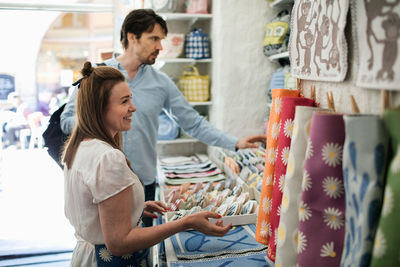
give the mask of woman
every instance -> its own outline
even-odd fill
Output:
[[[122,131],[130,130],[132,114],[136,109],[131,100],[131,93],[123,75],[117,70],[111,67],[101,67],[93,68],[90,62],[86,62],[81,72],[83,76],[77,98],[77,124],[64,149],[63,157],[65,180],[65,210],[66,216],[74,227],[78,241],[72,256],[71,266],[102,266],[108,264],[142,266],[148,265],[148,248],[176,233],[191,228],[209,235],[224,236],[232,225],[223,226],[222,221],[218,221],[215,225],[209,222],[207,218],[221,218],[218,214],[210,212],[200,212],[182,219],[153,227],[141,228],[141,215],[149,217],[156,216],[153,212],[163,213],[169,208],[160,201],[152,201],[144,202],[143,186],[138,178],[132,171],[129,162],[121,149]]]

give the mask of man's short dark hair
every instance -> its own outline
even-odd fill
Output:
[[[125,50],[128,46],[128,42],[127,35],[129,33],[133,33],[138,40],[141,37],[143,32],[151,32],[154,28],[155,24],[159,24],[161,27],[165,35],[168,33],[167,24],[165,20],[160,16],[156,14],[153,10],[149,9],[137,9],[130,12],[126,17],[122,25],[120,35],[120,40],[122,45]]]

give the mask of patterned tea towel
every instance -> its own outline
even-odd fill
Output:
[[[347,45],[344,32],[349,4],[349,0],[336,1],[332,1],[317,0],[313,1],[305,0],[299,0],[294,2],[291,19],[289,49],[289,53],[292,75],[296,78],[311,80],[328,81],[343,81],[346,75],[347,69]],[[374,3],[379,1],[370,1]]]
[[[255,233],[255,224],[246,225],[233,227],[224,237],[208,236],[196,231],[193,230],[189,231],[181,232],[172,236],[171,240],[177,259],[200,259],[204,257],[219,256],[229,254],[236,254],[250,252],[255,252],[265,250],[266,246],[260,244],[254,239]]]
[[[266,260],[265,250],[258,252],[254,252],[242,254],[229,255],[196,260],[188,260],[182,261],[172,262],[170,266],[173,267],[199,267],[208,266],[206,267],[215,266],[240,267],[245,267],[249,266],[254,267],[273,267]]]

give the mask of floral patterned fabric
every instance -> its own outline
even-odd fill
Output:
[[[119,267],[149,267],[151,266],[149,258],[149,249],[144,250],[121,256],[115,256],[111,254],[108,250],[105,245],[95,245],[96,258],[98,267],[114,267],[112,266]]]
[[[312,118],[310,137],[306,151],[306,159],[302,185],[302,192],[299,211],[299,230],[295,237],[298,245],[298,264],[300,267],[311,266],[338,267],[340,263],[344,240],[345,220],[345,206],[344,191],[342,169],[342,154],[345,136],[343,116],[335,113],[321,112],[314,112]]]
[[[346,208],[345,240],[341,264],[342,267],[361,266],[369,266],[371,262],[373,243],[378,223],[382,202],[384,182],[385,166],[387,155],[387,146],[388,136],[382,119],[375,115],[348,115],[344,117],[346,135],[343,156],[343,169],[345,190]]]
[[[391,153],[393,156],[390,161],[389,166],[384,193],[384,199],[378,228],[375,239],[373,251],[373,256],[371,264],[372,267],[389,266],[400,266],[400,240],[398,232],[398,228],[400,224],[400,123],[400,106],[396,109],[392,110],[387,110],[384,114],[384,120],[390,136],[391,146]]]
[[[282,97],[282,104],[281,121],[278,140],[277,151],[277,156],[274,173],[272,199],[272,209],[270,217],[271,231],[271,237],[269,241],[267,253],[269,259],[275,262],[276,246],[278,241],[277,236],[280,217],[283,188],[285,184],[285,176],[288,163],[291,142],[294,123],[295,112],[296,106],[314,106],[314,101],[313,99],[298,97]],[[292,164],[289,168],[293,168]]]
[[[297,261],[297,241],[292,237],[296,236],[298,229],[299,217],[299,200],[301,196],[301,185],[302,181],[307,143],[310,134],[311,120],[313,111],[323,110],[315,107],[297,106],[296,108],[294,122],[291,144],[288,163],[283,190],[280,221],[279,220],[278,236],[275,262],[276,266],[295,266]]]
[[[272,99],[272,106],[268,123],[267,140],[265,162],[265,166],[261,191],[261,195],[256,228],[256,240],[260,243],[267,245],[271,236],[270,215],[272,207],[272,199],[273,179],[276,157],[277,159],[277,150],[279,130],[280,121],[282,105],[282,97],[288,96],[297,97],[301,94],[297,90],[279,89],[271,89]]]

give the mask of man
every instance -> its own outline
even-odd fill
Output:
[[[155,183],[157,159],[156,148],[158,129],[158,117],[163,107],[174,115],[180,127],[190,135],[207,144],[221,147],[232,150],[257,146],[254,142],[265,142],[265,135],[250,136],[239,140],[215,128],[203,117],[198,114],[189,104],[171,79],[165,74],[152,67],[155,62],[159,52],[162,48],[161,41],[167,35],[168,31],[166,21],[151,10],[139,9],[130,12],[125,19],[121,28],[120,40],[124,49],[123,53],[103,62],[107,65],[111,66],[121,71],[125,76],[132,93],[132,100],[137,109],[132,118],[132,129],[124,133],[124,151],[132,165],[133,170],[145,185],[145,200],[154,200],[155,190]],[[75,91],[61,116],[61,128],[67,135],[71,132],[75,124],[75,99],[76,93]]]

